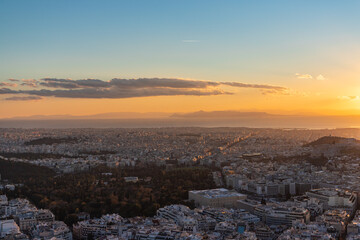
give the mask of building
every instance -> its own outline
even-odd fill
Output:
[[[48,222],[43,222],[38,224],[32,229],[31,234],[32,238],[35,239],[39,239],[46,240],[55,239],[72,240],[72,234],[70,230],[67,225],[63,222],[59,221],[55,221],[50,223]]]
[[[29,230],[37,224],[37,222],[35,212],[28,212],[26,213],[20,214],[15,216],[15,219],[20,228],[21,231],[28,230]]]
[[[218,189],[189,191],[189,200],[193,200],[194,201],[196,206],[222,207],[231,208],[237,208],[238,206],[237,200],[243,200],[247,198],[247,196],[243,194],[241,194],[235,191],[231,191],[227,189],[221,188]]]
[[[347,224],[348,224],[350,217],[349,213],[348,212],[344,210],[337,209],[335,210],[328,210],[324,212],[325,213],[321,215],[316,218],[316,222],[321,222],[328,228],[328,232],[333,232],[337,233],[337,236],[343,236],[345,233]]]
[[[73,230],[74,238],[77,239],[82,240],[86,240],[91,236],[94,238],[98,238],[106,235],[107,224],[104,220],[100,219],[93,219],[91,220],[87,220],[79,222],[78,223],[73,225]]]
[[[4,239],[7,236],[19,234],[21,233],[19,227],[13,219],[9,220],[0,220],[0,239]]]
[[[196,213],[187,207],[183,205],[170,205],[162,208],[158,209],[157,216],[165,219],[174,221],[178,225],[182,228],[182,230],[191,232],[204,231],[213,230],[216,225],[216,220],[206,215]]]
[[[118,235],[118,234],[120,230],[120,226],[123,222],[123,218],[120,216],[116,214],[106,214],[108,215],[103,215],[100,219],[96,219],[86,220],[79,222],[73,225],[73,230],[74,238],[77,239],[86,240],[91,237],[96,239],[107,235]]]
[[[271,225],[283,225],[292,226],[293,222],[299,220],[304,222],[307,223],[310,221],[310,213],[308,210],[301,208],[294,208],[296,207],[288,208],[284,208],[280,207],[278,208],[274,208],[269,211],[266,212],[265,219],[266,224]]]
[[[288,207],[276,204],[271,204],[269,205],[263,205],[255,208],[254,213],[254,215],[258,216],[265,223],[270,226],[271,225],[283,225],[292,226],[292,224],[296,221],[307,223],[310,221],[310,214],[309,210],[303,208],[297,207]]]
[[[41,209],[36,212],[36,218],[37,222],[53,222],[55,220],[55,216],[50,210],[46,209]]]
[[[262,206],[263,205],[259,202],[254,200],[247,199],[243,199],[245,200],[239,200],[238,203],[238,208],[243,209],[251,213],[254,213],[255,209]]]
[[[320,225],[315,222],[311,224],[306,224],[297,222],[293,227],[288,229],[281,234],[278,239],[280,240],[297,239],[307,239],[326,240],[330,240],[335,239],[332,235],[327,232],[327,227],[323,225]]]
[[[356,209],[357,205],[357,194],[353,192],[348,191],[339,189],[333,189],[324,188],[320,189],[314,189],[307,192],[306,193],[307,196],[311,198],[315,198],[320,200],[320,201],[324,203],[324,209],[331,209],[342,208],[350,211],[354,211]]]
[[[356,214],[355,215],[353,220],[349,223],[347,227],[347,231],[348,235],[360,235],[360,210],[357,210]]]
[[[8,205],[8,199],[6,195],[0,195],[0,207],[3,206]]]
[[[128,182],[135,183],[139,181],[138,177],[124,177],[125,182],[130,183]]]
[[[257,239],[264,240],[273,240],[275,236],[274,233],[267,225],[263,224],[256,224],[253,229],[256,235]]]
[[[15,185],[11,184],[7,184],[6,186],[5,184],[5,189],[9,190],[10,191],[14,191],[15,189]]]
[[[260,219],[256,216],[252,214],[249,213],[243,209],[234,209],[218,208],[204,207],[200,209],[196,209],[196,211],[200,214],[206,215],[214,219],[218,222],[227,222],[225,221],[232,222],[238,222],[255,223],[260,222]]]
[[[23,199],[17,198],[18,199],[13,199],[8,202],[8,205],[3,206],[5,215],[8,216],[14,215],[13,216],[24,213],[29,212],[33,212],[37,211],[37,209],[34,205],[30,204],[30,203],[27,199]]]

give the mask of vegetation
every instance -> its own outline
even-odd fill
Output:
[[[321,167],[326,165],[325,164],[329,161],[327,160],[329,159],[322,155],[323,156],[312,156],[309,154],[305,155],[301,155],[286,157],[288,156],[278,156],[274,158],[264,158],[253,160],[254,161],[265,162],[269,162],[288,163],[294,163],[305,162],[305,161],[313,165]]]
[[[153,165],[139,168],[110,168],[102,166],[87,172],[83,172],[58,176],[51,175],[42,168],[23,163],[19,169],[12,168],[13,173],[5,176],[9,178],[25,185],[17,189],[14,195],[27,198],[40,208],[49,208],[56,216],[60,220],[62,220],[71,225],[76,219],[76,213],[83,212],[89,212],[92,217],[98,217],[107,213],[117,213],[124,217],[143,216],[150,216],[154,215],[159,207],[171,204],[185,204],[192,207],[193,203],[187,201],[189,190],[200,189],[214,188],[215,186],[211,176],[211,169],[202,167],[190,167],[174,168],[170,170]],[[139,178],[139,182],[135,183],[126,183],[124,179],[127,176],[135,176]],[[4,165],[1,168],[1,172],[6,172],[19,163],[10,163],[14,166]],[[28,173],[24,173],[25,169]]]
[[[14,162],[0,159],[0,170],[1,178],[4,179],[8,179],[14,181],[12,182],[21,183],[25,183],[29,180],[34,181],[39,181],[42,179],[52,178],[55,174],[55,172],[50,169],[45,167],[37,166],[25,163],[18,162]]]
[[[44,137],[43,138],[35,139],[24,143],[24,145],[28,146],[29,145],[48,145],[65,143],[69,144],[78,142],[78,139],[73,137],[58,138]]]
[[[314,147],[319,145],[330,144],[337,144],[343,142],[344,140],[348,140],[349,138],[340,137],[336,136],[324,136],[314,141],[304,145],[304,147],[310,147],[310,146]],[[358,143],[360,142],[357,140],[353,140],[356,141]]]

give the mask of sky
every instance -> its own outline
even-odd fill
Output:
[[[359,1],[303,0],[261,0],[253,1],[231,0],[84,0],[31,0],[1,0],[0,5],[0,118],[36,115],[87,115],[110,112],[164,112],[225,111],[229,110],[244,111],[259,111],[281,114],[332,115],[360,115],[360,28]]]

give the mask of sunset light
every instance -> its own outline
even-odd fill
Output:
[[[0,6],[1,31],[0,48],[0,114],[0,118],[27,117],[35,115],[68,115],[83,116],[106,113],[129,112],[189,113],[200,111],[221,111],[262,112],[285,115],[337,116],[360,115],[359,57],[360,43],[357,21],[359,2],[351,1],[344,4],[333,1],[279,1],[275,2],[265,1],[248,2],[244,1],[227,1],[223,3],[215,1],[109,1],[102,3],[98,1],[1,1]]]

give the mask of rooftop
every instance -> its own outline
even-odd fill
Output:
[[[189,191],[192,193],[196,194],[201,195],[206,198],[214,198],[233,197],[242,197],[246,196],[246,195],[233,191],[223,188],[219,188],[217,189],[201,190]]]

